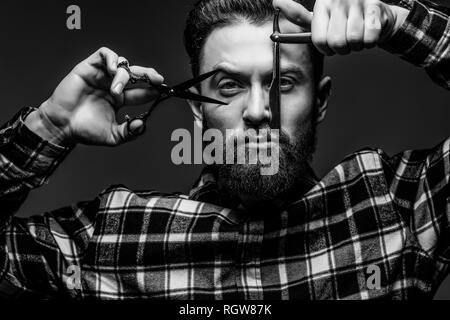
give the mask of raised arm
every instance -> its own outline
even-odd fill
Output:
[[[80,63],[62,80],[49,99],[38,108],[26,108],[22,110],[0,129],[0,296],[20,293],[37,294],[41,296],[51,296],[63,294],[75,295],[76,291],[67,290],[66,284],[68,268],[72,265],[77,266],[92,231],[92,222],[97,212],[98,200],[85,202],[49,213],[24,219],[13,216],[33,188],[37,188],[47,181],[56,168],[77,143],[97,145],[115,146],[131,140],[138,136],[143,126],[142,121],[133,121],[129,127],[124,123],[119,124],[116,120],[116,114],[121,107],[146,103],[154,99],[158,92],[150,86],[144,88],[128,87],[129,75],[125,69],[117,67],[118,63],[125,60],[109,49],[101,48]],[[161,84],[164,80],[154,69],[136,66],[130,66],[131,72],[139,76],[144,76],[155,84]]]
[[[430,7],[418,1],[412,0],[405,1],[393,0],[409,10],[409,13],[404,22],[392,37],[380,46],[388,51],[417,66],[425,68],[431,79],[444,88],[450,91],[450,19],[448,13],[450,10],[437,5]]]
[[[311,29],[313,45],[324,55],[347,54],[367,48],[378,46],[418,66],[425,68],[434,81],[445,88],[450,90],[450,26],[448,10],[435,4],[433,8],[415,0],[316,0],[312,14],[301,4],[310,1],[294,0],[274,0],[274,6],[279,7],[288,19],[306,29]]]

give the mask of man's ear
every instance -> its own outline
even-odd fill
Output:
[[[328,76],[324,76],[320,81],[317,86],[316,97],[316,108],[318,108],[317,116],[316,121],[317,124],[322,122],[324,120],[326,113],[330,96],[331,94],[331,84],[332,82],[330,77]]]
[[[197,101],[187,100],[189,101],[187,101],[191,108],[194,118],[195,122],[199,128],[202,128],[203,122],[203,116],[202,107],[202,103]],[[199,94],[199,91],[194,87],[193,87],[188,90],[191,92],[197,94]]]

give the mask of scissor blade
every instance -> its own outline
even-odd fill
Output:
[[[182,91],[186,89],[190,88],[199,83],[212,76],[218,72],[220,70],[214,70],[209,72],[208,72],[198,76],[194,78],[181,83],[173,87],[174,90],[178,91]]]
[[[185,91],[181,92],[177,92],[174,96],[180,98],[195,101],[211,103],[223,105],[228,105],[228,103],[222,102],[222,101],[207,97],[196,94],[191,92]]]
[[[280,129],[280,80],[280,44],[277,42],[273,42],[273,71],[272,80],[269,93],[269,102],[271,110],[272,116],[271,124],[272,128],[276,129]],[[274,33],[279,31],[278,17],[279,15],[279,9],[275,12],[274,23]]]
[[[280,127],[280,68],[280,52],[279,43],[274,43],[274,58],[273,77],[270,89],[269,96],[269,102],[272,114],[272,128],[279,129]]]

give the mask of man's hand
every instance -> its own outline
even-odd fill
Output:
[[[409,12],[406,8],[386,4],[378,0],[316,0],[314,7],[313,13],[309,12],[306,8],[293,0],[274,0],[273,3],[275,7],[279,8],[290,21],[306,29],[311,29],[313,43],[321,53],[325,55],[342,54],[347,54],[353,51],[359,51],[365,48],[370,48],[382,43],[391,37],[399,28],[406,18]]]
[[[140,121],[133,121],[130,126],[131,132],[127,132],[126,122],[118,124],[116,120],[116,113],[120,107],[144,104],[154,99],[158,93],[150,87],[144,88],[125,88],[129,80],[129,73],[123,68],[117,68],[117,64],[126,60],[107,48],[102,48],[80,63],[63,79],[49,99],[42,104],[38,110],[32,113],[26,118],[25,123],[29,128],[48,140],[64,145],[79,143],[95,145],[105,145],[114,146],[130,140],[134,137],[136,133],[141,133],[144,124]],[[130,70],[137,75],[147,75],[153,84],[162,84],[164,80],[154,69],[135,66],[131,66]]]

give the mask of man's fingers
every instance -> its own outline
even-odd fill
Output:
[[[367,48],[371,48],[375,46],[378,42],[381,32],[381,12],[380,7],[376,4],[370,4],[365,7],[364,13],[364,46]]]
[[[159,93],[155,87],[150,84],[157,85],[163,84],[164,80],[163,76],[158,73],[155,69],[151,68],[147,68],[139,66],[131,66],[130,70],[134,75],[139,76],[146,76],[150,80],[151,84],[145,83],[141,83],[139,87],[131,88],[127,88],[123,91],[124,95],[124,105],[138,105],[146,103],[156,98]]]
[[[102,70],[106,69],[110,75],[114,75],[116,73],[118,56],[115,52],[108,48],[102,47],[95,52],[84,61],[94,67]]]
[[[112,94],[117,97],[121,95],[123,90],[125,86],[128,82],[130,78],[128,71],[124,68],[117,68],[117,71],[111,84],[111,88],[110,89]],[[124,61],[128,61],[123,57],[119,57],[118,59],[118,63],[120,63]]]
[[[322,54],[327,55],[332,55],[333,53],[328,46],[327,42],[327,38],[329,19],[329,12],[326,6],[322,5],[317,1],[314,8],[314,16],[311,23],[312,41],[315,46]]]
[[[106,66],[109,74],[112,76],[116,73],[117,69],[118,59],[119,58],[117,54],[109,48],[103,47],[98,50],[99,54]]]
[[[310,28],[312,19],[312,13],[300,4],[292,0],[274,0],[272,5],[276,8],[279,8],[289,21],[302,27],[308,29]]]
[[[109,85],[109,77],[114,75],[116,73],[118,56],[114,51],[105,47],[102,47],[92,54],[87,58],[80,63],[74,68],[74,72],[80,76],[86,81],[90,84],[94,86],[104,88],[106,89]]]
[[[364,19],[363,12],[360,6],[351,6],[349,10],[348,16],[347,29],[346,31],[347,41],[352,51],[361,51],[364,47],[363,40],[364,42]]]
[[[347,28],[347,18],[348,20],[346,9],[344,6],[338,6],[332,10],[330,19],[328,27],[327,39],[328,47],[335,52],[339,54],[348,54],[350,51],[347,40],[346,32]]]
[[[393,14],[390,14],[389,7],[378,0],[337,0],[333,1],[327,0],[316,0],[314,8],[314,15],[311,25],[312,37],[312,41],[319,51],[325,55],[331,55],[332,53],[347,54],[351,51],[359,51],[365,48],[372,48],[378,44],[382,35],[382,31],[390,20],[394,20]],[[289,0],[277,0],[284,2]]]
[[[138,76],[141,76],[146,75],[150,80],[152,84],[158,85],[163,83],[165,78],[154,69],[152,68],[147,68],[139,66],[131,66],[130,69],[132,73]]]
[[[123,104],[125,106],[130,106],[141,105],[149,102],[155,99],[159,94],[159,93],[155,88],[149,87],[147,88],[128,88],[123,91],[123,99],[124,97]]]
[[[114,128],[114,139],[117,140],[113,142],[116,144],[121,144],[135,139],[139,136],[143,134],[145,130],[145,126],[144,122],[140,119],[131,120],[130,124],[126,121],[121,124],[117,124]]]

